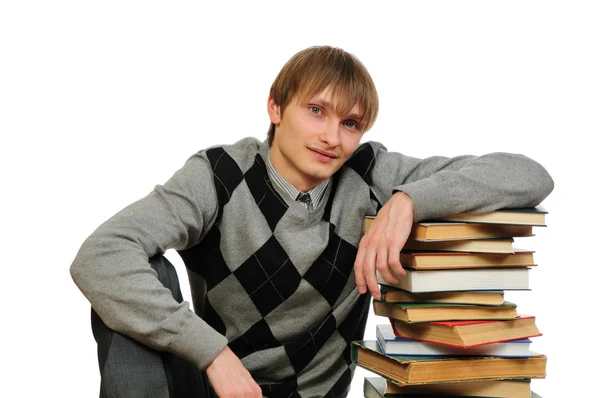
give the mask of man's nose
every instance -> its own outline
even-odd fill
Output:
[[[330,146],[337,146],[340,140],[339,133],[340,135],[339,128],[339,124],[335,121],[328,121],[323,127],[320,137],[321,140],[326,143]]]

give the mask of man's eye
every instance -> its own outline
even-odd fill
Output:
[[[344,125],[349,128],[353,128],[357,127],[357,123],[351,120],[346,120],[348,121],[344,121]]]
[[[315,106],[311,106],[310,109],[312,113],[316,114],[320,114],[321,110],[320,108]]]

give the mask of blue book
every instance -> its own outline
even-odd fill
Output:
[[[426,342],[398,337],[394,334],[391,324],[380,324],[376,326],[376,337],[383,354],[391,356],[395,355],[404,356],[480,356],[503,357],[531,357],[530,346],[531,340],[526,338],[497,343],[485,344],[466,348],[450,345]]]

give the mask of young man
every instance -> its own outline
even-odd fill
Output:
[[[213,147],[196,153],[163,185],[109,219],[85,241],[71,267],[72,276],[100,317],[111,328],[159,352],[169,352],[192,363],[219,396],[236,397],[346,397],[354,369],[350,359],[350,342],[362,338],[369,309],[370,296],[379,297],[376,269],[391,283],[405,275],[398,256],[415,221],[468,211],[488,211],[505,207],[537,206],[553,189],[553,181],[543,167],[525,156],[500,153],[479,156],[415,158],[388,152],[380,143],[360,143],[364,133],[374,124],[378,110],[377,91],[366,68],[351,54],[328,46],[304,49],[287,62],[271,87],[267,108],[271,125],[266,143],[249,137],[229,146]],[[171,292],[162,285],[148,260],[172,248],[178,250],[187,267],[193,295],[202,289],[199,279],[206,282],[206,296],[202,318],[190,310],[188,303],[175,301]],[[367,235],[362,233],[363,217],[378,214]]]

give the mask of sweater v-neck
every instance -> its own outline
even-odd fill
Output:
[[[318,205],[314,207],[312,212],[302,203],[289,196],[282,188],[273,182],[266,167],[264,170],[265,176],[265,180],[271,185],[271,189],[275,191],[288,206],[288,212],[291,212],[293,218],[306,225],[311,224],[316,219],[322,218],[330,198],[332,185],[331,180],[328,184],[322,197],[319,201]],[[260,153],[266,166],[269,161],[269,153],[270,149],[264,140],[260,149]]]
[[[302,202],[294,201],[288,204],[288,212],[290,212],[294,219],[298,220],[306,225],[311,224],[314,220],[318,219],[322,219],[326,208],[328,205],[330,198],[332,186],[333,184],[329,183],[318,206],[314,207],[311,213]]]

